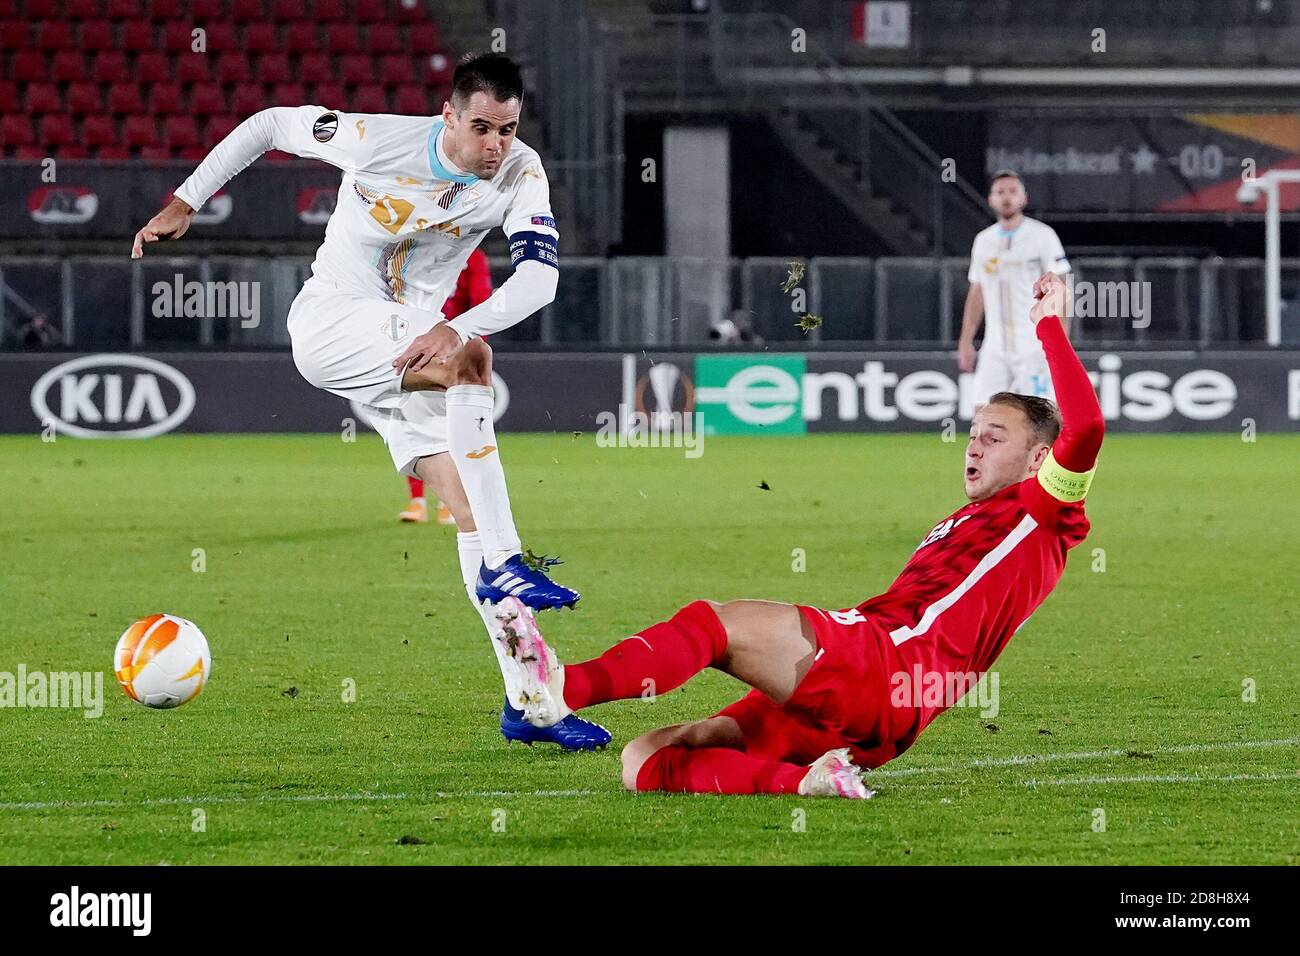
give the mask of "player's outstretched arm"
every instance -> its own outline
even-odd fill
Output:
[[[1036,301],[1031,310],[1031,318],[1044,349],[1062,420],[1062,432],[1051,448],[1050,457],[1065,475],[1062,479],[1066,484],[1081,484],[1085,492],[1104,436],[1104,418],[1094,390],[1083,365],[1067,337],[1063,325],[1067,291],[1064,281],[1054,273],[1047,273],[1036,282],[1034,292]]]

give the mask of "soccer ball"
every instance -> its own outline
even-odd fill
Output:
[[[208,643],[199,628],[191,621],[170,614],[155,614],[136,621],[120,637],[114,653],[114,673],[128,697],[150,708],[173,708],[185,703],[197,696],[207,681],[211,667]]]

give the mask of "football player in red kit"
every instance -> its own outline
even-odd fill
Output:
[[[1063,332],[1067,287],[1051,272],[1037,280],[1032,318],[1045,351],[1060,410],[1048,399],[998,392],[975,416],[965,454],[964,489],[970,502],[932,528],[887,591],[850,609],[837,611],[764,601],[694,602],[669,619],[618,643],[596,660],[560,666],[523,605],[501,606],[497,635],[520,670],[523,700],[514,702],[535,725],[545,726],[578,709],[611,700],[666,693],[708,666],[722,670],[755,688],[748,695],[707,719],[650,731],[630,742],[622,752],[623,782],[629,789],[740,794],[787,793],[865,798],[872,794],[861,779],[860,768],[875,768],[906,750],[928,724],[956,700],[931,701],[890,694],[897,675],[934,675],[947,688],[953,675],[983,674],[1060,580],[1069,550],[1083,541],[1090,527],[1083,508],[1104,432],[1103,417],[1088,375]]]

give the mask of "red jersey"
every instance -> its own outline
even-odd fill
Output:
[[[472,252],[459,276],[456,288],[444,305],[442,311],[446,319],[451,320],[487,300],[492,294],[493,290],[488,259],[481,249],[477,249]]]

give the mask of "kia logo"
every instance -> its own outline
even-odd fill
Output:
[[[31,390],[31,407],[40,422],[55,422],[57,432],[78,438],[149,438],[171,431],[187,419],[196,404],[192,383],[179,371],[160,361],[143,356],[101,354],[80,357],[54,367],[41,376]]]

